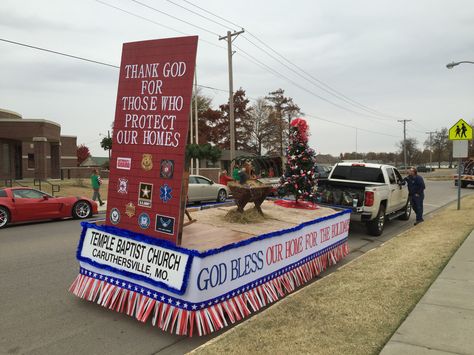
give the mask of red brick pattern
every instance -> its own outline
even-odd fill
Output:
[[[124,44],[123,48],[114,127],[113,146],[110,169],[106,224],[170,241],[176,242],[180,215],[180,204],[181,184],[184,168],[184,157],[188,131],[189,114],[197,46],[197,36],[128,43]],[[175,218],[173,235],[155,231],[156,214]],[[152,184],[151,207],[139,206],[139,183]],[[160,144],[145,144],[144,138],[146,134],[160,134],[171,135],[170,143],[177,143],[176,147],[164,145],[165,139]],[[137,120],[133,121],[128,115],[171,115],[177,117],[173,120],[165,120],[165,127],[161,126],[159,120],[155,127],[155,120]],[[174,160],[174,176],[170,179],[160,178],[160,160]],[[162,106],[162,96],[175,96],[182,97],[182,110],[177,110]],[[160,188],[166,184],[171,188],[171,199],[166,202],[160,199]],[[130,170],[117,169],[117,158],[131,158]],[[146,212],[151,221],[147,228],[145,223],[139,224],[139,215]],[[119,178],[128,180],[127,192],[119,191]],[[146,99],[148,107],[127,104],[133,100],[125,97],[132,97],[143,103]],[[140,64],[160,63],[155,69],[148,72]],[[119,210],[120,220],[111,221],[111,209]],[[175,77],[166,76],[167,69],[173,68]],[[156,107],[151,107],[151,100],[156,100]],[[127,136],[135,139],[126,144]],[[145,122],[145,127],[140,127],[139,122]],[[131,208],[130,202],[135,208],[135,214]],[[140,68],[145,70],[141,76]],[[155,88],[161,86],[161,92]],[[150,159],[152,166],[149,170]]]

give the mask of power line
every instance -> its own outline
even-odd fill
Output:
[[[42,51],[50,53],[67,57],[92,63],[106,66],[115,68],[119,68],[118,66],[107,63],[94,60],[69,54],[48,49],[31,45],[14,41],[1,38],[0,37],[0,41],[1,41],[25,47]]]
[[[400,118],[400,117],[392,115],[385,114],[381,112],[364,105],[357,101],[352,99],[333,88],[321,80],[312,75],[303,69],[299,66],[295,64],[275,50],[268,45],[250,32],[248,30],[247,34],[251,36],[261,43],[270,50],[278,56],[299,70],[304,74],[313,79],[313,85],[330,94],[352,105],[376,115],[381,116],[390,117],[394,119]],[[316,84],[315,82],[319,83],[320,85]],[[311,82],[310,80],[306,79],[307,80]]]
[[[364,107],[358,107],[361,105],[356,105],[349,100],[343,97],[339,97],[327,89],[321,86],[316,84],[306,76],[298,72],[277,58],[273,55],[250,40],[247,37],[243,36],[243,38],[279,63],[285,67],[289,70],[310,83],[320,89],[331,95],[336,97],[341,100],[349,104],[365,111],[369,113],[375,119],[385,121],[392,121],[392,120],[380,118],[370,110]],[[335,106],[343,109],[348,111],[348,109],[336,103],[335,103],[328,99],[325,99],[325,101]],[[307,72],[306,75],[310,75]],[[362,114],[364,113],[356,113],[358,114]],[[351,110],[351,112],[356,112]]]
[[[373,119],[384,121],[389,121],[393,123],[393,121],[389,119],[377,117],[375,116],[386,116],[394,118],[398,118],[399,117],[386,115],[370,108],[355,101],[331,88],[331,87],[308,73],[298,66],[287,59],[253,34],[248,34],[257,40],[274,53],[287,62],[298,69],[306,75],[303,75],[277,58],[273,55],[249,39],[244,35],[244,39],[273,59],[288,69],[292,72],[318,88],[346,103],[369,113]],[[354,111],[336,103],[313,92],[313,95],[332,105],[347,111],[360,115],[368,115]],[[176,3],[170,0],[165,0],[207,20],[225,27],[222,23],[213,20],[205,16]],[[193,4],[188,1],[182,0],[187,3],[209,14],[238,27],[242,27],[231,22],[203,8]],[[313,80],[308,79],[309,76]]]
[[[293,72],[322,90],[335,97],[349,104],[364,110],[374,115],[389,117],[393,119],[402,118],[397,116],[385,114],[360,103],[359,102],[348,97],[312,75],[297,65],[292,62],[254,35],[249,31],[246,31],[248,34],[285,61],[299,70],[307,76],[303,76],[299,73],[282,62],[247,38],[245,35],[243,37],[250,43],[281,64]],[[206,13],[237,27],[243,28],[243,26],[234,23],[216,14],[186,0],[182,0],[186,3],[197,8]],[[212,22],[218,23],[196,12],[188,9],[186,7],[175,4]],[[314,79],[309,81],[308,77]],[[219,25],[224,26],[223,24],[219,23]],[[170,0],[165,0],[173,3]]]
[[[216,17],[236,27],[241,28],[243,27],[241,26],[236,24],[222,17],[207,10],[186,0],[181,0],[199,9],[206,13]]]
[[[189,36],[189,34],[181,31],[169,26],[160,23],[132,12],[116,6],[110,4],[100,0],[96,0],[96,2],[98,2],[104,5],[117,10],[125,13],[132,16],[157,25],[183,35]],[[216,44],[207,40],[200,38],[199,39],[200,42],[203,42],[218,48],[225,49],[225,47]]]
[[[176,3],[176,2],[169,0],[164,0],[185,10],[201,17],[207,20],[225,28],[228,29],[228,26],[225,25],[212,19],[197,12],[187,8],[186,7]]]
[[[348,128],[355,129],[362,131],[363,131],[374,134],[386,136],[396,138],[400,138],[397,136],[381,132],[370,130],[350,125],[339,122],[334,121],[324,118],[320,116],[309,114],[304,114],[305,117],[309,117],[330,123]]]
[[[0,41],[25,47],[50,53],[75,59],[105,66],[111,67],[117,69],[121,68],[118,66],[107,63],[94,60],[65,53],[40,47],[27,44],[6,39],[0,38]],[[213,87],[204,85],[197,85],[197,86],[205,89],[209,89],[228,93],[228,90]]]
[[[346,111],[348,111],[360,116],[367,117],[367,116],[363,114],[344,107],[332,102],[325,98],[309,90],[305,87],[296,82],[284,75],[274,69],[270,67],[239,47],[235,45],[233,46],[239,50],[237,53],[238,55],[246,54],[242,56],[265,70],[278,77],[283,78],[295,86],[311,95],[316,97],[324,101],[328,102],[341,108]]]
[[[219,36],[219,34],[215,32],[209,30],[200,26],[196,25],[172,15],[160,10],[136,0],[129,0],[136,3],[153,11],[163,14],[172,18],[176,20],[187,24],[191,26],[214,35]]]
[[[367,114],[364,114],[345,107],[339,104],[335,103],[330,100],[307,89],[298,84],[294,81],[283,75],[277,71],[271,68],[240,48],[235,46],[237,48],[255,61],[259,62],[261,67],[262,65],[267,68],[266,70],[270,69],[273,74],[277,76],[282,77],[294,85],[308,93],[326,102],[341,109],[355,114],[361,116],[367,116]],[[215,34],[215,33],[204,28],[200,26],[198,26],[162,11],[145,4],[144,4],[137,0],[130,0],[140,5],[167,16],[192,26],[210,33]],[[370,117],[374,119],[385,121],[387,120],[376,117]],[[182,6],[170,1],[172,3],[180,7],[184,7]],[[199,8],[204,11],[203,8],[196,6]],[[195,11],[189,10],[190,11],[197,14]],[[279,63],[283,64],[280,60]],[[203,17],[207,19],[209,18]],[[265,53],[269,53],[265,51]]]
[[[86,58],[72,55],[62,52],[52,50],[22,43],[5,39],[0,38],[0,40],[9,43],[47,52],[54,54],[72,58],[85,61],[96,64],[103,65],[119,69],[120,67],[115,65],[93,60]],[[318,116],[308,114],[304,116],[306,116],[321,120],[338,125],[350,128],[357,129],[368,132],[387,136],[396,137],[391,135],[379,132],[368,130],[345,124],[329,120]],[[228,93],[228,90],[221,89],[209,86],[201,85],[197,86],[207,89],[215,90]],[[255,100],[255,98],[249,98]]]

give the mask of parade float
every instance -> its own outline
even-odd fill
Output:
[[[282,178],[282,186],[295,197],[294,201],[272,202],[264,199],[267,188],[247,177],[232,187],[239,206],[213,208],[191,213],[193,223],[186,223],[185,217],[187,178],[184,153],[188,132],[188,118],[198,37],[184,37],[124,44],[121,64],[110,168],[108,205],[105,221],[93,223],[83,222],[77,253],[79,273],[69,289],[74,295],[115,311],[127,314],[142,322],[148,321],[162,330],[181,335],[206,335],[245,318],[264,307],[279,300],[313,279],[329,266],[336,263],[348,254],[349,210],[338,210],[317,206],[303,200],[312,194],[311,151],[307,145],[307,128],[303,119],[292,124],[286,173]],[[233,214],[242,214],[255,209],[256,203],[259,217],[246,224],[228,217]]]

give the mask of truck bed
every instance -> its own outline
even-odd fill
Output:
[[[318,182],[316,197],[316,202],[332,205],[343,206],[358,207],[363,206],[365,195],[365,188],[371,186],[375,187],[381,185],[376,183],[368,183],[344,181],[324,180]]]

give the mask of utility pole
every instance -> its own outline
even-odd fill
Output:
[[[357,158],[358,152],[358,128],[355,128],[355,145],[356,159],[359,159]]]
[[[428,131],[430,132],[426,132],[424,133],[429,134],[429,138],[430,154],[430,173],[432,170],[432,134],[437,133],[437,131]]]
[[[109,170],[110,168],[111,152],[111,147],[109,146],[108,152],[109,164]],[[107,136],[109,143],[111,138],[110,135],[110,130],[108,130],[107,132]]]
[[[198,102],[197,93],[198,95],[197,86],[197,74],[195,69],[195,102],[194,107],[195,113],[194,118],[195,116],[195,141],[196,145],[199,145],[199,141],[198,124]],[[196,174],[199,175],[199,172],[200,162],[198,157],[196,160]]]
[[[235,156],[235,127],[234,116],[233,93],[233,82],[232,59],[233,54],[232,49],[232,37],[244,33],[244,29],[240,30],[242,31],[232,33],[228,30],[226,36],[219,37],[219,40],[227,40],[228,50],[228,59],[229,81],[229,108],[230,130],[230,159],[231,163]]]
[[[405,119],[403,120],[398,120],[398,122],[403,122],[403,131],[404,137],[403,142],[404,160],[405,171],[407,168],[407,161],[406,144],[406,123],[412,121],[410,120]]]

